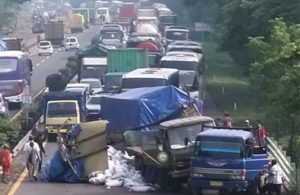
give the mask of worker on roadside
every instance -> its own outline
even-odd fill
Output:
[[[254,128],[250,125],[250,121],[249,120],[245,120],[244,124],[245,122],[245,127],[250,128]]]
[[[40,158],[40,152],[39,148],[35,147],[35,146],[34,142],[30,142],[29,144],[30,148],[28,151],[28,158],[26,159],[28,159],[27,163],[28,161],[28,166],[31,174],[35,181],[37,181],[37,176],[39,164]]]
[[[257,127],[259,134],[260,141],[264,144],[265,144],[266,132],[264,128],[261,124],[261,121],[259,120],[257,120]]]
[[[39,145],[40,153],[40,159],[38,169],[39,173],[41,171],[42,163],[42,158],[43,158],[42,156],[43,152],[46,158],[46,153],[43,145],[44,139],[44,137],[42,133],[40,133],[35,137],[34,141]]]
[[[281,186],[283,182],[283,174],[281,169],[278,164],[276,159],[273,159],[271,162],[270,174],[271,178],[271,183],[270,187],[271,187],[270,191],[273,195],[274,191],[276,195],[280,195],[281,193]]]
[[[2,151],[0,153],[0,163],[2,167],[2,182],[4,183],[8,183],[8,175],[10,174],[11,160],[10,156],[11,154],[9,150],[9,146],[6,144],[4,144],[3,147]]]
[[[232,118],[230,116],[228,111],[224,111],[224,115],[225,117],[224,122],[224,126],[229,127],[227,128],[232,128]]]
[[[28,170],[29,176],[30,177],[32,176],[32,172],[30,168],[30,164],[31,166],[30,161],[31,161],[30,154],[32,153],[30,153],[32,149],[31,148],[30,144],[32,143],[35,150],[39,151],[40,149],[39,150],[39,145],[35,142],[33,136],[29,136],[29,141],[24,145],[24,149],[23,149],[26,154],[27,154],[27,159],[26,166]]]

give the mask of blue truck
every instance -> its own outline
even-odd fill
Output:
[[[250,195],[256,195],[257,190],[262,193],[266,193],[266,187],[262,181],[261,183],[261,178],[268,164],[268,152],[266,143],[262,140],[259,139],[259,134],[257,129],[248,129],[244,128],[228,129],[212,127],[197,135],[196,140],[194,153],[191,159],[190,177],[188,183],[193,194],[202,194],[202,189],[213,189],[222,191],[239,192]]]
[[[44,117],[45,133],[47,133],[48,139],[50,141],[55,139],[58,133],[66,134],[73,127],[77,124],[86,120],[86,97],[84,92],[50,92],[43,95],[43,111]]]

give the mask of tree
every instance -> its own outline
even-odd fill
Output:
[[[292,147],[294,143],[294,139],[295,135],[300,134],[295,130],[300,124],[299,117],[300,119],[300,39],[300,24],[293,24],[287,25],[283,20],[283,18],[278,18],[270,21],[270,36],[253,37],[249,38],[249,42],[248,47],[252,54],[253,63],[251,65],[251,80],[252,84],[257,90],[260,96],[260,103],[266,111],[266,114],[275,116],[283,122],[288,121],[291,123],[285,127],[290,127],[291,138],[288,151],[292,152]]]

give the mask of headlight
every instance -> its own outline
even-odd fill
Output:
[[[168,162],[168,158],[169,158],[167,153],[165,152],[159,152],[157,156],[157,158],[160,163],[164,163]]]

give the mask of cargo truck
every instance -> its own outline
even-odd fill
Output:
[[[88,8],[73,8],[73,13],[82,15],[84,18],[84,26],[85,28],[89,28],[90,20],[90,9]]]
[[[44,129],[49,141],[55,140],[57,133],[67,134],[69,130],[77,124],[86,120],[86,95],[82,92],[50,92],[43,95],[43,105],[44,125]]]
[[[125,48],[123,49],[109,50],[108,53],[108,72],[129,72],[135,69],[148,67],[148,56],[147,51],[141,49],[131,48]]]
[[[51,42],[53,44],[51,45],[56,45],[63,46],[64,39],[65,33],[65,25],[63,21],[51,20],[53,21],[49,21],[45,26],[45,38],[46,40]]]
[[[223,191],[227,191],[235,193],[241,193],[249,195],[253,195],[257,193],[257,189],[261,193],[266,193],[266,186],[264,180],[266,168],[268,167],[268,152],[266,143],[262,140],[260,138],[258,129],[246,128],[234,128],[216,127],[210,128],[196,136],[194,152],[190,163],[191,165],[189,183],[189,189],[192,189],[192,194],[202,194],[202,189],[210,189]]]
[[[85,23],[85,19],[83,15],[79,14],[72,14],[70,21],[69,26],[71,33],[82,32],[83,32]]]

